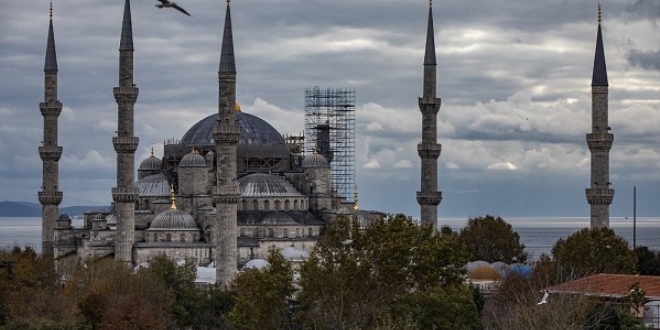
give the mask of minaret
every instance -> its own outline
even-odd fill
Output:
[[[585,136],[591,155],[591,180],[590,187],[585,190],[587,200],[591,207],[591,228],[609,227],[609,206],[612,202],[615,192],[609,180],[609,153],[614,139],[613,134],[609,132],[608,115],[608,83],[606,66],[601,27],[602,17],[601,8],[599,3],[598,8],[598,30],[592,80],[592,131]]]
[[[133,82],[133,45],[130,0],[125,0],[119,52],[119,87],[115,87],[113,91],[118,107],[118,125],[117,136],[112,138],[112,142],[117,155],[117,186],[112,189],[112,196],[115,203],[115,210],[117,217],[117,231],[115,245],[115,259],[128,263],[132,261],[132,249],[134,241],[134,232],[135,224],[134,211],[139,191],[134,186],[134,154],[140,141],[134,134],[134,107],[139,91]]]
[[[422,225],[430,225],[437,230],[437,208],[442,198],[441,192],[437,190],[437,160],[441,152],[441,145],[437,143],[437,116],[441,103],[441,99],[436,97],[436,64],[432,10],[432,2],[429,0],[429,8],[426,45],[425,51],[424,62],[423,97],[418,100],[419,107],[422,113],[422,142],[417,145],[418,153],[421,159],[421,191],[417,191],[417,200],[421,208],[420,216]]]
[[[217,180],[213,194],[217,212],[215,227],[218,236],[212,239],[216,245],[216,282],[228,286],[237,273],[237,213],[238,205],[241,195],[237,180],[237,143],[240,136],[240,132],[235,116],[236,94],[236,71],[233,44],[231,20],[229,0],[227,0],[227,4],[225,22],[218,76],[219,85],[218,98],[218,110],[219,118],[214,131],[214,138],[216,145],[216,156],[217,163],[216,174]]]
[[[38,149],[43,163],[43,175],[41,191],[38,192],[38,198],[42,206],[42,253],[53,253],[54,227],[59,214],[58,207],[63,198],[63,193],[58,190],[58,183],[59,171],[58,162],[64,149],[58,145],[58,118],[62,109],[62,105],[57,96],[58,89],[57,72],[58,72],[53,28],[52,11],[52,0],[50,6],[50,20],[44,69],[45,75],[45,90],[44,101],[39,104],[40,110],[44,119],[44,134],[42,144]]]

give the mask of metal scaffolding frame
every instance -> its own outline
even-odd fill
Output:
[[[355,89],[340,89],[328,88],[323,90],[317,87],[305,89],[305,135],[304,144],[306,153],[318,152],[326,157],[330,163],[333,189],[338,196],[352,202],[355,182]]]

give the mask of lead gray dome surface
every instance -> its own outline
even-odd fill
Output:
[[[170,209],[160,213],[155,217],[148,230],[198,230],[199,228],[195,220],[191,215],[186,212],[182,210],[174,209]]]
[[[242,112],[236,112],[235,116],[241,132],[239,139],[239,143],[284,144],[284,139],[278,131],[267,122],[256,116]],[[186,146],[195,145],[206,145],[214,143],[213,135],[213,131],[219,118],[217,112],[201,120],[192,126],[183,136],[180,143]]]

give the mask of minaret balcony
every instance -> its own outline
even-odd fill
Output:
[[[112,141],[114,148],[117,153],[134,153],[138,147],[139,141],[139,137],[112,137]]]
[[[43,102],[39,103],[40,110],[42,114],[42,116],[47,117],[57,117],[61,114],[62,108],[62,103],[59,101],[52,101],[48,102]]]
[[[117,203],[135,203],[138,199],[139,190],[132,186],[128,187],[115,187],[111,190],[113,201]]]
[[[587,200],[590,205],[611,205],[612,201],[615,194],[615,190],[610,188],[585,188],[585,193]]]
[[[63,152],[63,147],[52,145],[42,145],[44,146],[39,146],[38,149],[42,161],[53,161],[57,162],[60,159]]]
[[[116,102],[120,105],[133,105],[136,101],[140,90],[136,87],[114,87],[113,90]]]
[[[441,106],[441,99],[439,98],[418,98],[418,105],[420,109],[420,111],[424,114],[437,114],[438,111]]]
[[[422,143],[418,143],[417,148],[420,158],[425,159],[436,159],[440,156],[442,148],[441,144],[436,143],[420,142]]]
[[[609,151],[612,145],[614,137],[612,133],[604,132],[598,132],[594,133],[590,133],[586,134],[586,140],[590,151]]]
[[[422,191],[418,191],[416,195],[417,200],[420,206],[421,205],[428,205],[435,206],[439,205],[442,199],[442,193],[438,191],[434,192],[433,191],[429,192]]]
[[[235,124],[218,124],[214,130],[213,135],[216,143],[238,143],[241,133],[240,127]]]
[[[216,203],[225,204],[236,204],[240,201],[241,193],[239,185],[225,185],[218,187],[214,187],[213,192],[213,198]]]
[[[59,191],[39,191],[38,194],[38,198],[41,204],[44,205],[58,205],[62,202],[63,198],[63,193]]]

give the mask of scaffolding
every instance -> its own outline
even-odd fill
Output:
[[[336,89],[328,88],[324,90],[317,87],[305,89],[305,134],[304,144],[306,153],[316,152],[323,155],[330,162],[333,191],[340,197],[352,203],[355,181],[355,89]]]

